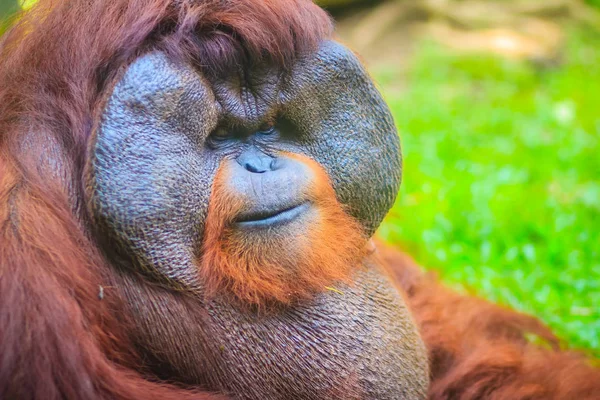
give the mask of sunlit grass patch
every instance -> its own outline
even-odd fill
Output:
[[[399,92],[385,90],[398,78],[392,69],[375,73],[393,112],[401,135],[405,159],[404,180],[398,201],[380,231],[387,240],[401,244],[424,265],[439,271],[444,280],[458,287],[466,287],[487,298],[539,316],[573,347],[584,347],[600,354],[600,57],[599,38],[572,31],[562,64],[557,67],[542,67],[522,61],[513,61],[490,57],[452,54],[431,43],[421,45],[406,75],[407,89]]]

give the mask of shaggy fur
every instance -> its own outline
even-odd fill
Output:
[[[365,240],[359,224],[345,213],[337,199],[326,172],[318,163],[305,156],[286,154],[308,165],[316,178],[304,197],[312,203],[316,215],[308,233],[298,229],[294,224],[290,230],[277,235],[272,231],[266,239],[263,235],[231,230],[230,225],[234,217],[244,208],[244,201],[228,191],[223,183],[228,181],[226,168],[221,168],[214,183],[208,215],[200,269],[201,276],[211,294],[222,293],[232,293],[241,305],[251,305],[264,309],[279,305],[289,305],[299,300],[310,299],[313,295],[338,282],[350,282],[350,276],[362,257]]]
[[[429,392],[429,400],[448,400],[452,399],[471,400],[485,399],[498,400],[541,400],[600,399],[600,369],[595,368],[579,354],[558,350],[558,340],[539,320],[498,306],[477,298],[459,294],[443,286],[431,275],[423,273],[410,257],[388,247],[380,245],[380,255],[390,274],[407,296],[408,303],[429,353],[432,380]],[[527,337],[531,335],[536,336],[547,344],[542,346],[531,343]]]
[[[286,70],[303,53],[312,51],[332,31],[329,17],[309,0],[196,0],[40,0],[0,41],[0,399],[74,399],[215,399],[223,397],[155,382],[143,375],[144,367],[128,337],[128,321],[113,311],[123,309],[113,296],[102,296],[101,282],[112,270],[99,254],[87,230],[85,208],[81,203],[86,148],[96,110],[105,92],[125,65],[145,51],[160,49],[177,58],[193,63],[208,74],[222,74],[238,64],[270,63]]]

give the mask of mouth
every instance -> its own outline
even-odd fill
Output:
[[[234,222],[238,227],[245,228],[260,228],[271,227],[286,224],[294,220],[307,211],[310,207],[310,202],[305,202],[300,204],[290,207],[273,210],[265,210],[245,212],[238,217]]]

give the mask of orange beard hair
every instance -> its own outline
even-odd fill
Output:
[[[344,211],[336,196],[327,174],[318,163],[306,157],[293,154],[285,154],[309,165],[315,176],[315,180],[309,189],[308,197],[318,216],[300,229],[292,230],[296,222],[267,232],[251,233],[232,229],[233,220],[244,207],[244,201],[227,190],[226,184],[228,177],[227,168],[221,166],[215,178],[207,218],[199,270],[208,297],[219,295],[231,295],[243,306],[251,306],[261,309],[290,304],[309,299],[318,293],[327,290],[329,286],[342,282],[349,283],[351,274],[357,267],[364,253],[366,239],[359,224]]]

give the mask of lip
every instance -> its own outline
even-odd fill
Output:
[[[246,213],[236,219],[235,223],[238,227],[245,228],[260,228],[271,227],[288,223],[294,220],[298,217],[306,212],[310,207],[310,202],[305,202],[300,204],[290,207],[272,211],[264,211],[252,213]]]

